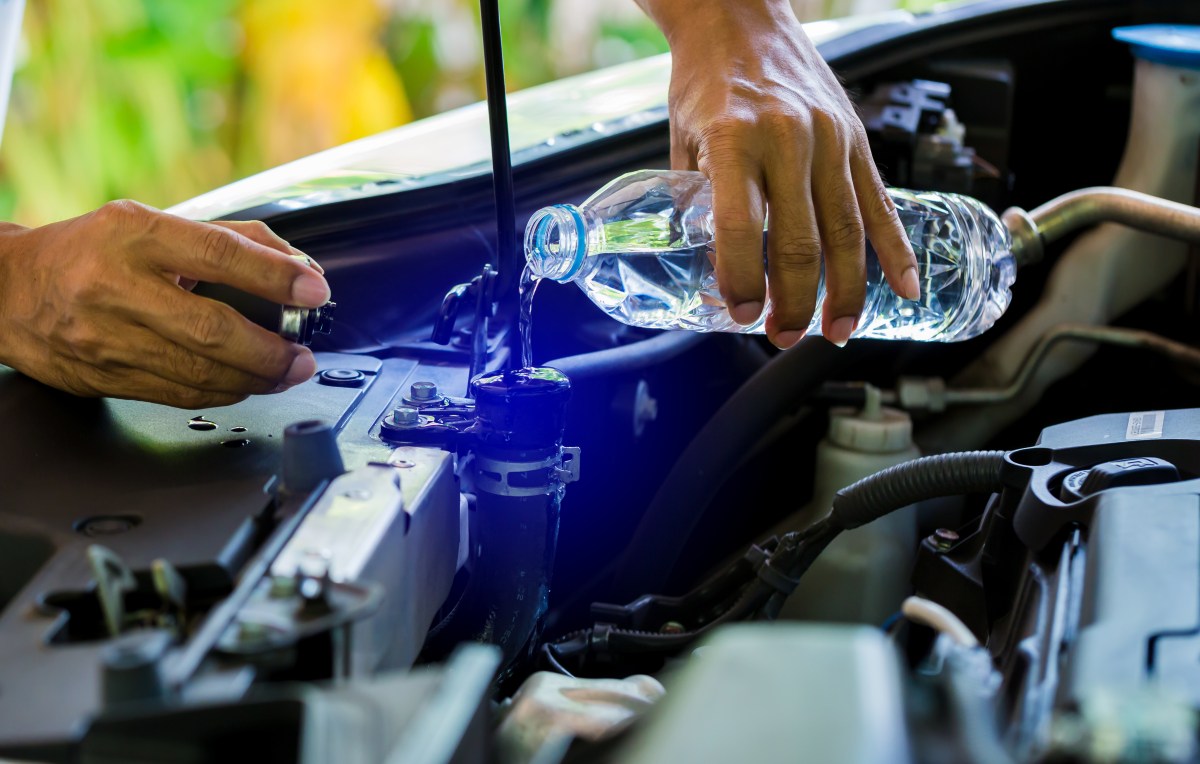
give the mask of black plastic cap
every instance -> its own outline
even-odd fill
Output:
[[[345,471],[336,440],[336,433],[330,424],[322,420],[307,420],[291,424],[284,430],[283,457],[283,488],[289,492],[295,493],[309,492],[323,481],[333,479]]]
[[[570,395],[570,381],[562,372],[552,368],[523,368],[481,377],[472,383],[478,426],[478,435],[484,444],[511,449],[536,449],[552,447],[560,443],[565,426],[566,408]]]

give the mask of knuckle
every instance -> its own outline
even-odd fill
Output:
[[[878,220],[885,220],[898,221],[898,211],[894,201],[883,187],[879,184],[877,191],[869,196],[867,203],[867,214]]]
[[[776,110],[764,114],[758,119],[764,132],[776,140],[790,141],[800,133],[806,130],[807,125],[800,115],[783,110]]]
[[[860,250],[865,244],[865,233],[863,223],[856,217],[848,217],[842,219],[837,223],[827,228],[822,234],[831,249],[835,251],[841,251]]]
[[[828,109],[815,109],[811,116],[814,132],[824,140],[831,140],[841,144],[847,143],[848,139],[846,127],[840,115]]]
[[[193,354],[187,363],[187,378],[197,385],[212,387],[221,377],[221,366],[210,359]]]
[[[224,346],[230,339],[232,332],[232,326],[222,312],[215,309],[210,308],[196,311],[189,319],[187,330],[193,341],[202,347],[212,349]]]
[[[700,133],[697,150],[697,162],[700,167],[714,171],[719,171],[732,165],[737,166],[745,163],[755,150],[756,141],[750,135],[755,130],[756,122],[753,118],[740,116],[726,116],[715,121]]]
[[[200,241],[200,248],[199,257],[207,266],[216,271],[228,271],[233,267],[239,256],[241,249],[235,233],[225,228],[216,226],[209,226]]]
[[[116,223],[122,223],[133,220],[145,215],[148,210],[145,206],[132,200],[122,199],[108,202],[96,210],[95,214],[97,218]]]
[[[245,229],[254,237],[273,239],[277,238],[273,230],[265,223],[259,220],[253,220],[246,223]]]
[[[70,349],[72,355],[78,360],[92,366],[101,366],[106,354],[105,345],[100,336],[82,322],[72,321],[59,327],[59,336]]]
[[[794,235],[782,238],[774,244],[770,251],[771,265],[785,274],[802,273],[810,273],[819,268],[822,256],[822,250],[820,241],[817,237],[804,235]]]

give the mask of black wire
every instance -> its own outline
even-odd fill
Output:
[[[543,654],[548,664],[557,672],[571,678],[577,678],[575,675],[563,666],[558,657],[556,649],[552,643],[544,643],[542,650]]]

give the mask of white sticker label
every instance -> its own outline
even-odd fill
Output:
[[[1136,412],[1129,415],[1126,433],[1126,440],[1141,439],[1155,439],[1162,438],[1165,415],[1165,411],[1152,411],[1148,412]]]

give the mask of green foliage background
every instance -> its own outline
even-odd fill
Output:
[[[35,225],[80,214],[114,198],[134,198],[158,206],[167,206],[270,166],[483,97],[483,82],[479,62],[477,0],[189,0],[27,0],[23,37],[6,130],[0,148],[0,219]],[[501,0],[509,88],[517,89],[587,69],[666,51],[665,40],[630,0]],[[817,0],[818,7],[804,6],[809,16],[848,10],[831,5],[857,0]]]

